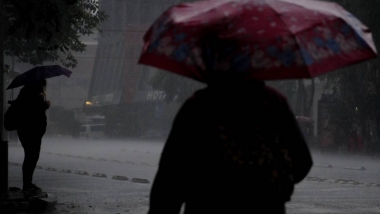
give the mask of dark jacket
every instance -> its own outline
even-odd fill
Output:
[[[25,96],[20,94],[17,99],[11,102],[12,106],[13,104],[17,105],[18,109],[20,113],[20,119],[19,130],[31,130],[45,133],[47,122],[46,111],[49,107],[45,100],[42,94],[29,95]]]
[[[295,119],[284,97],[276,91],[259,82],[249,82],[244,84],[214,85],[198,92],[183,105],[174,122],[172,130],[164,148],[159,165],[158,171],[152,188],[150,202],[150,214],[163,213],[167,214],[178,213],[182,204],[185,203],[185,214],[200,213],[255,213],[265,209],[267,213],[284,213],[276,210],[283,210],[285,201],[289,200],[292,193],[292,185],[301,181],[308,173],[312,165],[311,156]],[[289,198],[281,196],[267,181],[268,177],[258,166],[252,166],[249,152],[254,152],[257,148],[249,143],[261,138],[266,138],[273,142],[277,140],[281,148],[285,148],[292,166],[289,170],[292,184],[287,193]],[[223,143],[228,136],[233,136],[229,143]],[[281,160],[277,165],[282,165]]]

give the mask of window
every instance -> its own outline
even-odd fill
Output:
[[[92,125],[94,126],[90,126],[90,131],[93,132],[99,132],[104,131],[104,127],[106,126],[102,125]]]
[[[81,126],[80,131],[81,132],[86,132],[87,128],[86,130],[87,127],[85,126]]]

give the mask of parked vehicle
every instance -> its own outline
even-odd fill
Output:
[[[105,124],[84,124],[86,125],[82,125],[80,129],[80,138],[89,139],[101,139],[105,138],[105,132],[104,134],[105,128]]]

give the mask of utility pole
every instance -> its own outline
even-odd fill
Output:
[[[5,133],[3,125],[4,123],[3,114],[4,116],[4,27],[5,29],[4,20],[4,0],[0,0],[0,81],[1,85],[0,90],[0,142],[0,192],[2,197],[7,197],[8,191],[8,142],[4,140]]]

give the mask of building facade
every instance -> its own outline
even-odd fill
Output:
[[[157,0],[153,1],[143,0],[109,0],[100,2],[100,9],[105,11],[109,15],[109,19],[101,25],[101,30],[99,34],[98,47],[88,97],[86,108],[89,114],[100,114],[106,116],[106,124],[108,136],[132,136],[165,135],[171,123],[171,120],[178,107],[174,104],[170,104],[164,101],[166,96],[165,92],[153,89],[150,83],[150,80],[158,70],[153,68],[139,65],[138,61],[143,45],[143,36],[155,19],[171,6],[180,2],[177,0]]]

